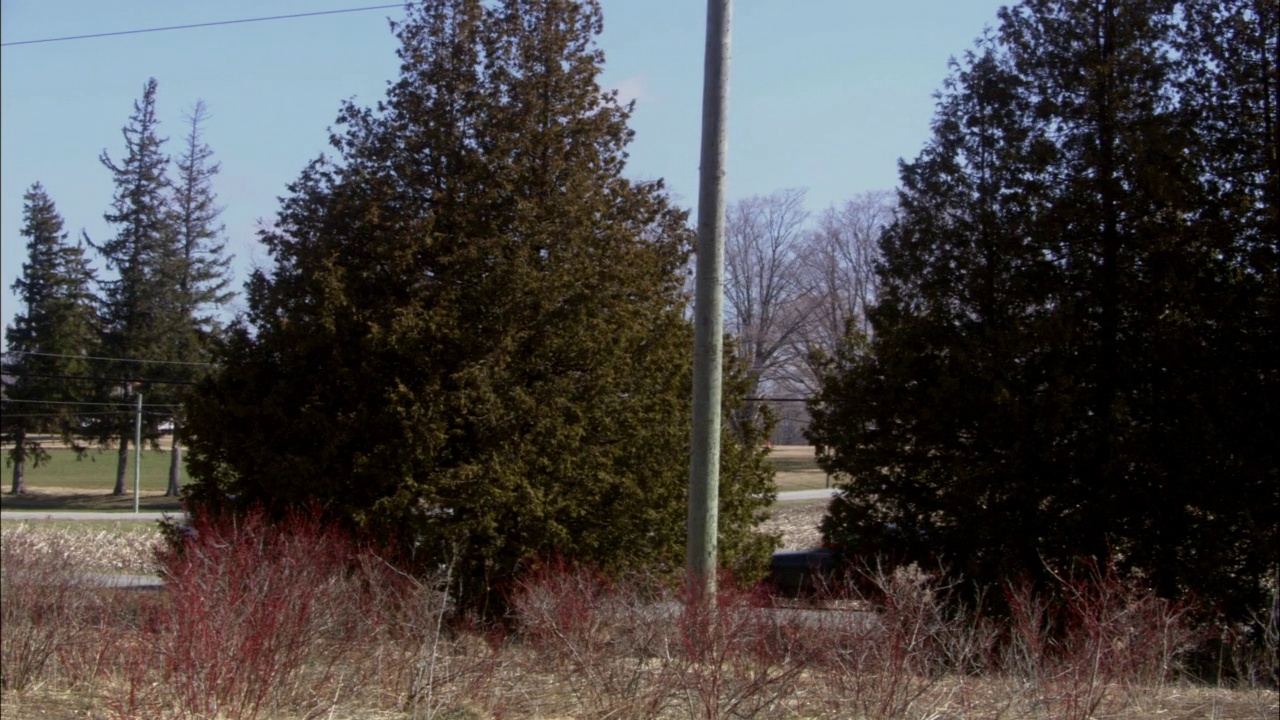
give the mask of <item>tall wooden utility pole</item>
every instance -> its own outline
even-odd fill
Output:
[[[137,402],[135,426],[135,460],[134,483],[134,508],[133,512],[136,514],[140,512],[140,477],[143,399],[143,393],[137,392]]]
[[[727,151],[726,124],[730,47],[730,23],[732,0],[708,0],[704,78],[697,242],[696,251],[695,342],[692,433],[688,518],[687,571],[692,590],[705,599],[714,599],[716,589],[723,340],[723,273],[725,206],[724,176]]]

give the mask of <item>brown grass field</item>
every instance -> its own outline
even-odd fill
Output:
[[[775,469],[777,488],[782,491],[818,489],[828,487],[827,475],[817,466],[813,446],[774,446],[769,453],[769,460]]]
[[[5,521],[1,528],[0,718],[33,718],[281,718],[494,720],[590,718],[647,719],[718,718],[896,720],[1174,720],[1277,719],[1280,701],[1264,667],[1275,647],[1237,667],[1239,680],[1211,684],[1193,680],[1183,661],[1202,633],[1184,625],[1184,612],[1110,576],[1096,576],[1068,615],[1080,619],[1065,635],[1050,638],[1037,618],[1038,598],[1025,596],[1026,614],[1005,626],[941,607],[930,578],[922,574],[870,575],[875,601],[836,587],[838,601],[779,603],[755,588],[724,587],[714,610],[686,602],[664,582],[614,584],[588,572],[545,567],[511,590],[511,609],[504,622],[488,625],[450,613],[441,598],[450,576],[410,579],[328,529],[301,521],[281,532],[247,523],[205,528],[180,563],[166,565],[167,586],[158,591],[113,590],[88,577],[161,572],[156,523],[126,521]],[[107,488],[34,486],[28,497],[3,496],[5,509],[132,509],[132,496],[111,497]],[[780,534],[786,548],[812,547],[826,502],[779,503],[764,530]],[[779,447],[771,455],[783,490],[825,486],[809,447]],[[144,492],[143,508],[172,511],[178,504],[153,487]]]
[[[1274,719],[1280,710],[1275,689],[1245,679],[1218,687],[1192,681],[1182,672],[1181,653],[1196,640],[1178,610],[1112,578],[1100,576],[1087,601],[1072,609],[1085,621],[1051,642],[1034,621],[998,626],[976,617],[950,615],[937,603],[931,579],[917,572],[873,577],[879,599],[778,606],[752,589],[724,588],[714,611],[687,602],[656,585],[610,583],[590,573],[547,567],[514,588],[507,622],[492,626],[449,615],[439,599],[449,573],[423,581],[403,576],[334,533],[304,520],[277,534],[249,520],[236,525],[204,527],[182,562],[168,566],[168,585],[159,592],[109,590],[85,581],[86,573],[156,571],[154,527],[7,522],[3,530],[0,714],[5,718],[336,718],[485,720],[591,718],[929,719],[1085,720]]]

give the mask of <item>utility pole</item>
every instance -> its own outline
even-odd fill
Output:
[[[723,345],[723,274],[725,203],[724,179],[727,150],[726,123],[729,72],[731,0],[708,0],[705,55],[696,260],[695,339],[692,433],[686,558],[689,589],[706,602],[714,602],[716,588]]]
[[[140,474],[141,452],[142,426],[142,416],[143,396],[141,392],[137,392],[137,401],[135,431],[135,452],[134,493],[134,513],[137,514],[140,510]]]

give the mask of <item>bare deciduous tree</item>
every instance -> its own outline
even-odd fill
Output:
[[[808,398],[818,387],[825,358],[832,357],[850,327],[866,338],[871,332],[866,313],[876,296],[875,266],[880,233],[894,216],[895,196],[891,191],[866,192],[822,212],[811,227],[803,190],[789,189],[737,201],[727,210],[725,264],[726,329],[736,337],[736,351],[748,369],[750,381],[749,397]],[[808,417],[801,401],[767,402],[783,422],[775,438],[782,442],[799,442]],[[743,417],[752,417],[757,411],[758,403],[747,403]]]
[[[800,331],[792,335],[793,347],[787,355],[793,359],[785,379],[792,393],[809,395],[816,389],[823,358],[831,357],[850,328],[866,338],[872,333],[866,312],[875,301],[877,282],[875,267],[879,254],[878,237],[893,218],[896,200],[892,191],[873,191],[857,195],[840,206],[829,207],[817,219],[816,227],[808,233],[802,253],[803,284],[809,289],[803,314],[807,318]]]
[[[808,214],[804,207],[805,190],[788,188],[765,196],[753,196],[733,203],[727,212],[725,258],[726,328],[737,337],[737,353],[745,360],[751,383],[747,394],[754,397],[787,361],[787,355],[806,320],[803,298],[808,292],[802,270],[801,251]]]

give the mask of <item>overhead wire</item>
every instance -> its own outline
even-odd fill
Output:
[[[80,355],[49,353],[30,351],[5,351],[3,355],[21,355],[56,358],[129,363],[136,363],[160,365],[171,365],[217,367],[216,363],[189,361],[158,360]]]
[[[64,414],[50,413],[5,413],[4,418],[64,418],[69,416]],[[119,411],[98,411],[94,412],[81,412],[75,413],[75,417],[104,416],[117,416],[121,414]],[[159,417],[170,417],[169,413],[143,412],[144,415]]]
[[[131,383],[176,385],[191,386],[199,383],[192,381],[168,380],[149,378],[109,378],[81,375],[52,374],[21,372],[5,373],[10,377],[27,377],[45,379],[55,379],[80,380],[107,383]]]
[[[0,47],[5,47],[69,41],[168,31],[261,22],[360,12],[404,7],[405,3],[392,4],[290,14],[199,23],[119,31],[8,42],[0,43]]]
[[[218,21],[107,32],[19,41],[1,42],[0,47],[6,47],[138,34],[271,21],[362,12],[386,9],[402,8],[411,3],[398,3],[320,11]],[[30,355],[34,356],[105,361],[115,362],[216,367],[216,363],[102,357],[21,351],[11,351],[4,354]],[[192,384],[173,381],[161,381],[153,380],[149,382],[172,384]]]
[[[67,406],[98,406],[132,408],[138,407],[137,403],[123,402],[118,403],[108,402],[94,402],[39,400],[31,400],[7,398],[3,402],[10,403]],[[143,408],[181,408],[181,404],[142,403]]]
[[[362,7],[258,17],[119,31],[6,42],[0,43],[0,47],[8,47],[180,30],[353,13],[404,7],[405,3],[397,3]],[[217,367],[215,363],[187,361],[156,360],[48,353],[29,351],[8,351],[4,355],[12,355],[100,361],[107,362],[210,367]],[[87,376],[28,373],[11,373],[10,377],[33,377],[50,379],[89,380],[104,382],[138,382],[155,384],[194,385],[195,382],[152,379],[134,379],[98,378]],[[131,403],[76,402],[62,401],[6,399],[5,403],[16,403],[83,407],[90,406],[101,406],[132,409],[139,406]],[[53,414],[20,413],[5,413],[9,417],[61,417]],[[182,405],[143,403],[142,408],[178,408]],[[116,414],[111,412],[80,412],[83,416]]]

